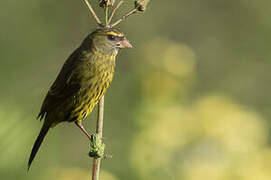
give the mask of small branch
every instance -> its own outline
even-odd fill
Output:
[[[88,1],[89,0],[84,0],[85,3],[90,11],[92,15],[96,21],[98,25],[101,25],[102,24],[100,20],[96,14]]]
[[[98,107],[98,115],[97,119],[96,132],[98,135],[102,137],[103,131],[103,127],[104,111],[104,97],[102,97],[99,102]]]
[[[121,18],[111,25],[111,27],[113,27],[120,23],[120,22],[124,20],[129,16],[137,12],[137,7],[134,8],[122,16]]]
[[[93,165],[92,176],[92,180],[99,180],[99,175],[100,167],[100,163],[101,159],[100,158],[98,159],[95,158],[93,161]]]
[[[100,136],[98,137],[102,138],[103,130],[103,126],[104,110],[104,95],[99,102],[98,107],[98,112],[96,128],[96,133]],[[100,166],[101,158],[94,158],[93,162],[92,175],[92,180],[99,180],[99,176]]]
[[[112,11],[112,12],[109,19],[107,24],[105,25],[108,26],[109,25],[116,11],[121,5],[123,2],[123,0],[120,0],[119,2]]]
[[[105,24],[107,28],[108,20],[108,7],[105,7]]]

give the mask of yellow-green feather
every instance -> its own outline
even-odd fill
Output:
[[[94,61],[96,65],[92,65],[92,67],[96,67],[96,69],[90,69],[89,73],[94,75],[85,83],[88,84],[88,88],[85,89],[81,96],[78,97],[78,103],[75,108],[71,113],[68,121],[81,121],[90,113],[91,113],[94,107],[99,101],[109,87],[114,75],[115,58],[117,54],[115,52],[115,54],[108,56],[96,56],[93,58],[100,58],[104,60],[102,61]]]

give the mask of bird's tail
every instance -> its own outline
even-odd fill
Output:
[[[39,149],[42,142],[43,142],[44,138],[45,137],[47,133],[50,128],[50,127],[51,126],[46,123],[44,123],[36,140],[32,148],[28,163],[28,171],[30,168],[31,164],[35,157],[37,152],[38,152]]]

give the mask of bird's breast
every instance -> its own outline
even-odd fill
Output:
[[[70,119],[80,121],[86,117],[89,113],[91,113],[94,107],[105,93],[106,91],[109,87],[112,81],[114,74],[115,62],[109,61],[105,61],[102,63],[97,62],[96,64],[91,66],[87,65],[89,67],[84,74],[81,80],[81,89],[76,98],[76,104],[74,109],[71,115]]]

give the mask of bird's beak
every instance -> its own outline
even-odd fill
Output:
[[[118,47],[123,49],[126,48],[132,48],[132,46],[129,41],[125,38],[118,43]]]

